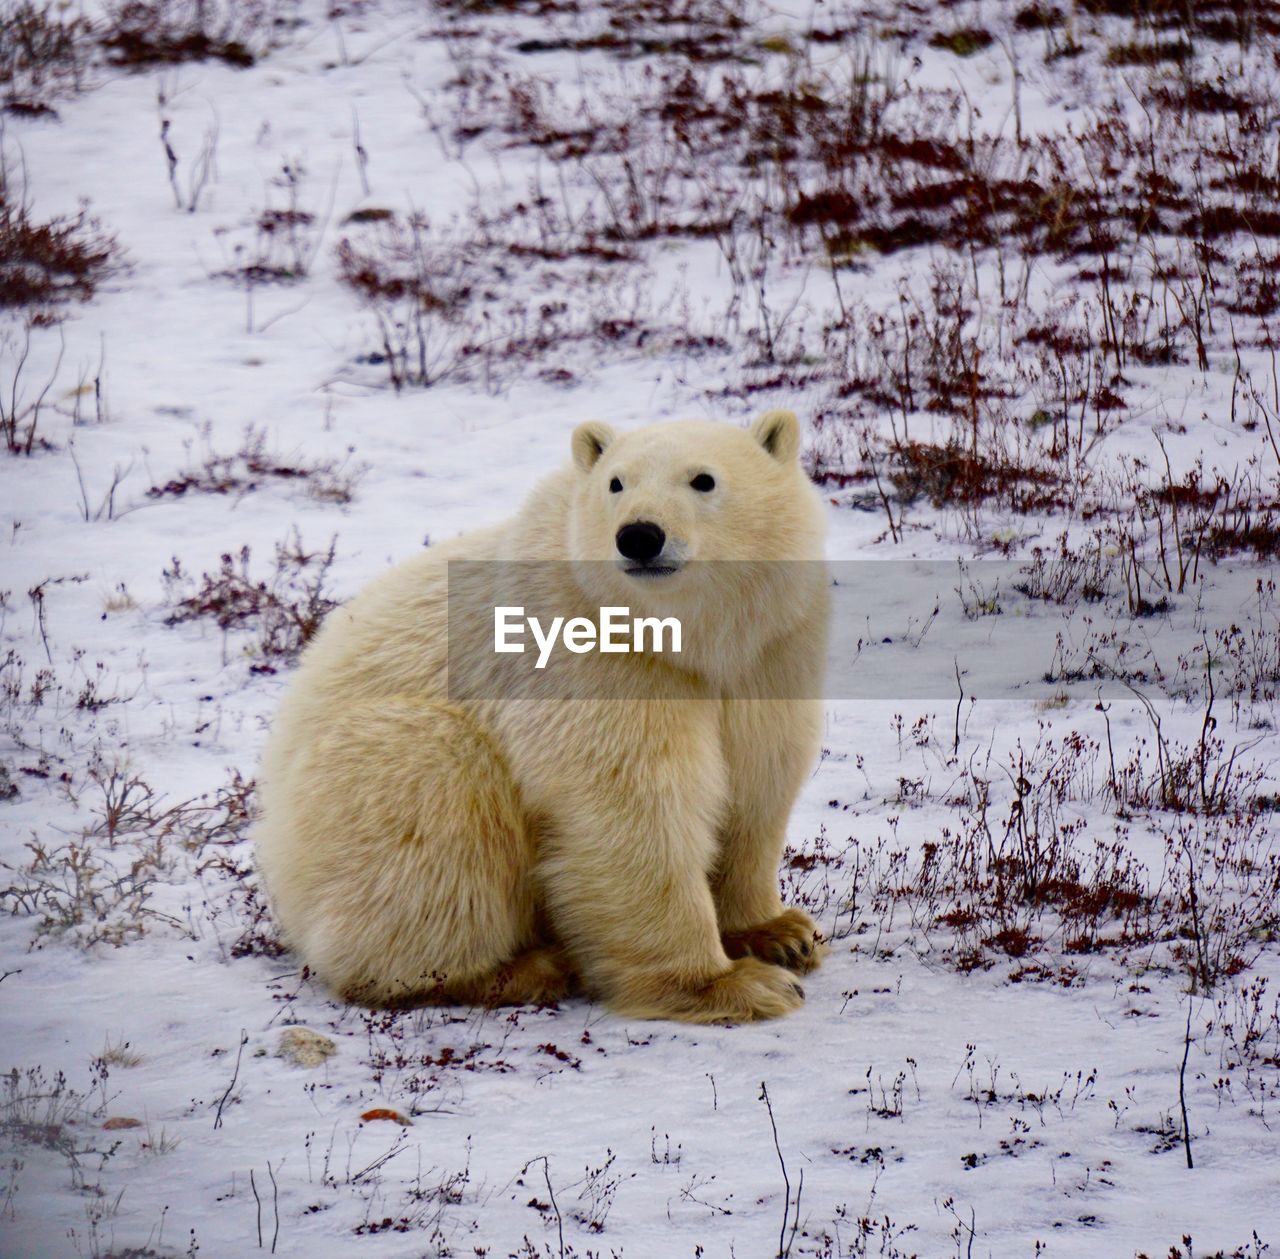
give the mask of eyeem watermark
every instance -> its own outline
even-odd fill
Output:
[[[494,651],[500,653],[525,653],[524,633],[527,628],[538,648],[537,669],[544,669],[558,640],[562,642],[567,650],[578,655],[595,651],[613,653],[681,651],[682,627],[678,618],[631,617],[630,608],[622,606],[600,607],[598,623],[586,617],[554,617],[546,628],[537,616],[526,616],[524,606],[496,606],[494,610]],[[665,645],[669,635],[670,646]]]
[[[714,682],[719,699],[761,698],[761,683],[786,687],[768,698],[942,703],[965,716],[972,701],[1097,702],[1132,698],[1134,691],[1198,703],[1229,696],[1251,704],[1274,704],[1280,697],[1276,650],[1280,592],[1264,564],[1205,562],[1184,589],[1162,587],[1159,563],[1148,570],[1158,602],[1138,605],[1122,559],[1096,546],[1079,556],[1051,548],[1022,560],[805,562],[791,588],[813,588],[808,569],[818,571],[831,609],[827,642],[792,644],[785,634],[764,653],[737,662],[734,678]],[[689,698],[710,651],[733,654],[743,632],[788,613],[788,604],[760,596],[762,571],[784,589],[790,564],[778,560],[779,573],[754,562],[689,562],[677,589],[647,583],[632,597],[612,561],[450,561],[448,565],[448,695],[455,702],[578,699]],[[793,674],[777,666],[791,649],[823,654],[818,666]],[[636,671],[651,653],[658,668]]]

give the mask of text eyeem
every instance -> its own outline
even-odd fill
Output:
[[[535,668],[544,669],[558,640],[571,652],[582,655],[595,650],[603,653],[658,652],[681,652],[682,628],[678,618],[631,617],[629,607],[609,606],[600,608],[598,623],[586,617],[567,618],[556,616],[545,628],[538,617],[526,616],[524,606],[496,606],[494,610],[494,651],[500,653],[523,653],[526,649],[524,638],[526,627],[537,646],[538,654]]]

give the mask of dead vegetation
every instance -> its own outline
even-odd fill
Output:
[[[895,803],[902,810],[942,804],[949,818],[917,849],[888,838],[835,845],[824,832],[803,850],[788,850],[781,875],[786,896],[809,909],[833,939],[857,938],[859,950],[886,957],[902,946],[946,961],[961,972],[1012,963],[1010,982],[1082,983],[1091,956],[1106,956],[1127,970],[1169,969],[1185,974],[1194,991],[1209,992],[1250,969],[1268,942],[1280,939],[1280,857],[1267,800],[1256,793],[1263,773],[1237,765],[1237,753],[1208,738],[1200,748],[1171,747],[1157,724],[1152,727],[1152,743],[1137,742],[1125,764],[1116,765],[1116,751],[1075,731],[1057,738],[1045,721],[1033,745],[1018,743],[1006,759],[964,762],[939,745],[930,722],[922,718],[911,731],[909,743],[926,763],[952,777],[944,800],[931,801],[926,774],[901,779]],[[1134,828],[1160,837],[1158,864],[1147,864],[1135,857]],[[1111,838],[1100,837],[1086,819],[1100,804],[1116,817]],[[896,837],[900,816],[889,816],[890,831]]]
[[[98,85],[104,77],[104,67],[142,70],[194,61],[217,61],[245,69],[283,42],[297,24],[295,0],[113,0],[91,18],[83,9],[50,0],[13,0],[0,15],[0,106],[7,115],[26,120],[57,120],[57,103]]]
[[[205,572],[197,579],[189,575],[176,557],[162,576],[169,596],[165,624],[171,626],[210,620],[224,633],[224,652],[233,632],[249,635],[241,639],[252,673],[270,674],[293,662],[316,633],[327,614],[339,605],[326,587],[336,553],[336,537],[324,551],[306,551],[297,532],[275,546],[274,559],[263,577],[252,575],[250,548],[246,545],[236,553],[223,553],[216,573]]]
[[[310,460],[296,453],[287,454],[269,449],[267,432],[251,425],[245,431],[237,450],[220,454],[213,446],[207,432],[202,438],[203,450],[189,465],[161,483],[154,484],[145,492],[150,499],[180,498],[190,493],[240,497],[270,485],[295,486],[308,497],[319,502],[346,505],[353,501],[356,486],[364,471],[363,465],[353,465],[349,456],[342,460]]]
[[[120,265],[118,244],[84,208],[75,215],[41,219],[34,211],[26,184],[7,160],[0,162],[0,311],[26,309],[39,324],[54,322],[67,302],[91,300],[97,287]]]
[[[31,455],[34,451],[47,449],[51,446],[40,431],[42,415],[47,406],[50,392],[56,382],[61,356],[51,375],[33,383],[28,367],[32,344],[32,335],[39,325],[30,317],[23,321],[20,334],[10,328],[0,333],[0,362],[4,363],[9,374],[8,389],[0,389],[0,433],[3,437],[6,451],[11,455]]]
[[[5,113],[20,118],[57,118],[55,101],[84,89],[90,73],[92,24],[82,13],[76,12],[54,0],[14,0],[0,15],[0,89]]]
[[[379,220],[370,225],[372,235],[363,241],[345,237],[336,249],[340,278],[360,299],[375,321],[380,342],[375,361],[383,366],[397,391],[407,385],[431,386],[454,372],[461,362],[470,332],[465,317],[478,278],[468,245],[433,229],[425,217],[414,213],[406,220]]]
[[[20,865],[0,864],[11,880],[0,892],[0,908],[34,921],[33,948],[55,939],[69,940],[86,949],[104,943],[117,948],[158,928],[195,938],[201,929],[188,918],[182,918],[167,891],[216,857],[219,849],[242,842],[251,816],[252,785],[233,775],[229,783],[208,796],[171,804],[126,764],[94,759],[82,782],[68,781],[65,788],[75,804],[87,809],[90,819],[76,837],[57,844],[35,836],[25,844],[28,855]],[[262,933],[261,913],[244,930]]]
[[[871,12],[860,30],[810,25],[752,41],[749,5],[696,4],[658,15],[622,2],[591,11],[572,4],[441,5],[456,73],[443,108],[419,95],[425,121],[446,154],[462,157],[476,141],[537,151],[543,160],[516,195],[478,188],[469,224],[443,228],[411,215],[341,242],[340,274],[372,316],[377,339],[362,361],[384,369],[395,388],[494,375],[491,361],[669,343],[728,360],[729,396],[805,395],[815,420],[808,456],[814,477],[851,503],[868,494],[885,506],[889,537],[900,541],[916,503],[944,512],[973,541],[987,537],[993,516],[1053,513],[1127,517],[1146,488],[1140,476],[1122,486],[1107,468],[1111,437],[1129,422],[1145,370],[1184,363],[1210,373],[1209,343],[1229,324],[1237,347],[1231,421],[1276,426],[1265,357],[1272,343],[1263,319],[1279,307],[1272,144],[1263,121],[1274,104],[1256,40],[1278,20],[1273,5],[1251,6],[1247,22],[1225,6],[1023,6],[1001,27],[931,15],[919,31],[897,31]],[[495,296],[506,265],[543,266],[592,278],[643,266],[653,241],[714,249],[731,291],[718,315],[677,300],[639,320],[598,319],[515,338]],[[547,37],[515,41],[522,58],[565,46],[619,53],[623,69],[583,101],[532,69],[499,70],[472,49],[482,31],[500,40],[513,14],[546,24]],[[1114,91],[1099,93],[1078,124],[1060,133],[1029,135],[1020,111],[1019,64],[1083,57]],[[909,61],[921,46],[954,55],[1002,58],[1012,70],[1009,126],[991,131],[959,89],[922,86]],[[1235,482],[1219,500],[1235,517],[1199,537],[1203,556],[1270,553],[1280,460],[1266,476]],[[902,261],[895,301],[872,307],[855,296],[889,259]],[[1229,77],[1211,60],[1222,41],[1233,42],[1248,72]],[[1064,278],[1049,290],[1034,277],[1048,267]]]
[[[291,0],[115,0],[109,5],[100,38],[111,65],[139,70],[191,61],[217,60],[239,69],[250,67],[280,41],[295,22]]]
[[[620,352],[665,348],[693,356],[725,348],[722,337],[670,328],[661,312],[663,301],[641,273],[584,271],[581,289],[575,302],[514,296],[505,280],[504,261],[485,243],[493,224],[478,224],[479,237],[461,234],[415,213],[402,220],[394,216],[363,221],[337,247],[338,274],[369,316],[375,340],[358,362],[376,368],[396,390],[471,380],[487,393],[499,392],[516,374],[533,370],[548,383],[572,385],[582,362],[601,344]],[[523,243],[511,247],[523,257],[555,257],[554,225],[543,225],[549,234],[534,244],[529,233],[544,230],[526,222],[517,228]]]
[[[298,158],[285,158],[266,186],[265,207],[255,213],[250,228],[218,228],[215,233],[228,264],[214,275],[233,282],[245,292],[247,332],[262,331],[274,321],[258,322],[255,310],[255,296],[263,288],[294,285],[308,278],[327,225],[327,213],[321,216],[303,205],[308,175],[305,165]],[[162,135],[177,209],[195,210],[210,172],[216,147],[216,133],[208,133],[201,158],[190,174],[190,187],[184,194],[178,180],[179,161],[168,139],[168,119],[162,121]]]

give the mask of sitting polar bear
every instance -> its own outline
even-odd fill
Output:
[[[343,997],[374,1006],[444,1001],[495,1004],[552,1001],[581,987],[625,1016],[709,1022],[769,1018],[794,1010],[804,997],[792,974],[813,969],[822,951],[810,916],[780,902],[778,870],[789,812],[818,752],[827,610],[822,504],[798,462],[799,425],[791,412],[772,411],[747,430],[706,422],[663,423],[619,435],[599,421],[583,424],[572,435],[572,464],[544,480],[513,519],[432,547],[377,579],[329,620],[307,651],[276,721],[263,764],[258,859],[284,937],[303,961]],[[493,692],[494,648],[450,651],[448,561],[513,561],[470,566],[492,576],[491,605],[531,603],[570,614],[616,605],[677,611],[685,639],[679,655],[592,653],[532,676],[558,678],[556,695],[515,699]]]

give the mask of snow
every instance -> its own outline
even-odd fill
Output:
[[[253,921],[252,842],[243,826],[196,846],[187,842],[236,772],[249,781],[289,669],[250,654],[253,633],[171,617],[173,559],[194,580],[246,545],[258,580],[293,530],[307,552],[337,541],[329,585],[339,599],[424,544],[504,518],[539,476],[563,463],[573,426],[594,416],[622,426],[683,414],[738,422],[771,404],[816,411],[822,385],[747,392],[754,313],[732,314],[727,262],[708,239],[639,240],[628,263],[480,259],[477,282],[505,287],[491,306],[496,327],[537,326],[542,302],[566,302],[562,331],[635,309],[655,330],[644,340],[565,336],[426,388],[390,389],[369,314],[339,281],[333,252],[356,209],[422,210],[448,240],[464,241],[472,219],[567,177],[577,204],[595,204],[591,180],[512,137],[500,76],[534,74],[556,88],[558,118],[625,111],[652,60],[587,50],[520,56],[514,43],[579,31],[584,17],[481,14],[455,20],[428,6],[381,0],[336,16],[309,0],[276,49],[247,71],[210,61],[132,73],[101,68],[90,91],[58,100],[58,121],[6,119],[1,143],[40,217],[74,212],[82,200],[118,240],[128,266],[55,328],[37,329],[20,383],[29,398],[53,380],[34,455],[0,458],[0,661],[6,653],[0,757],[19,793],[0,805],[0,883],[22,884],[34,850],[86,845],[121,879],[151,842],[147,896],[60,932],[25,910],[0,920],[1,1069],[12,1069],[0,1187],[0,1253],[20,1259],[79,1254],[393,1256],[1119,1255],[1261,1251],[1276,1244],[1280,1023],[1266,1023],[1280,980],[1274,925],[1257,929],[1244,971],[1193,993],[1166,943],[1071,955],[1048,920],[1049,952],[967,971],[898,904],[891,917],[848,852],[920,851],[957,822],[976,765],[1008,817],[1015,752],[1077,731],[1154,770],[1154,737],[1145,706],[1121,687],[1101,714],[1096,682],[1042,683],[1046,645],[1089,611],[1041,604],[987,625],[949,604],[918,656],[901,638],[921,597],[904,577],[874,612],[875,689],[832,689],[823,754],[788,828],[799,855],[828,842],[848,859],[797,874],[832,945],[799,1013],[779,1022],[719,1029],[627,1023],[584,999],[550,1009],[416,1011],[389,1017],[343,1006],[301,974],[295,960],[237,948]],[[1008,591],[1031,546],[1088,533],[1080,517],[992,510],[975,537],[964,514],[917,504],[896,547],[877,499],[830,486],[829,559],[845,564],[909,560],[950,598],[960,557],[976,565],[1018,539],[988,575]],[[1266,460],[1265,437],[1227,420],[1234,359],[1229,329],[1217,328],[1208,373],[1187,364],[1132,367],[1124,416],[1096,458],[1160,466],[1159,435],[1177,472]],[[1108,90],[1140,116],[1093,56],[1044,65],[1023,35],[1021,107],[1026,134],[1060,135]],[[246,287],[221,275],[256,247],[258,215],[288,205],[283,167],[302,167],[311,274],[295,283]],[[1085,847],[1118,839],[1158,882],[1181,815],[1139,808],[1119,819],[1113,801],[1076,781],[1054,818],[1083,822]],[[916,40],[918,84],[962,88],[990,131],[1012,134],[1009,62],[999,45],[963,61]],[[337,468],[350,502],[313,496],[314,478],[259,475],[225,493],[147,494],[256,435],[275,464]],[[814,354],[835,293],[823,270],[790,246],[769,264],[770,301]],[[1274,611],[1243,599],[1266,565],[1214,569],[1208,622],[1185,600],[1169,661],[1239,613],[1266,638]],[[1275,706],[1217,699],[1217,734],[1274,798]],[[900,275],[922,285],[933,250],[870,259],[839,281],[867,307],[892,307]],[[157,793],[118,844],[92,834],[115,766]],[[1150,688],[1169,743],[1197,747],[1205,698],[1171,683]],[[758,35],[842,20],[834,4],[751,6]],[[1221,1025],[1259,980],[1262,1040],[1248,1070]],[[293,1024],[333,1038],[337,1053],[311,1070],[274,1056],[282,1028]],[[104,421],[72,424],[74,390],[102,374]],[[1195,1168],[1186,1167],[1178,1093],[1189,1014],[1191,1038],[1185,1082]],[[176,209],[158,131],[168,116],[179,190],[195,208]],[[673,329],[723,336],[730,349],[705,354],[675,343]],[[961,714],[950,681],[958,642],[973,670]],[[1045,261],[1034,291],[1067,291],[1066,269]],[[455,81],[469,66],[498,77],[466,94]],[[946,431],[941,417],[916,414],[912,438]],[[216,149],[207,182],[192,182],[206,138]],[[1243,352],[1261,381],[1270,369],[1256,339]],[[458,120],[490,128],[470,141],[449,138]],[[1250,71],[1275,94],[1275,68],[1261,58]],[[1049,978],[1009,977],[1028,961],[1045,962]],[[141,1119],[141,1128],[103,1130],[111,1116]],[[410,1124],[360,1116],[382,1106]],[[163,812],[203,798],[205,814]]]

